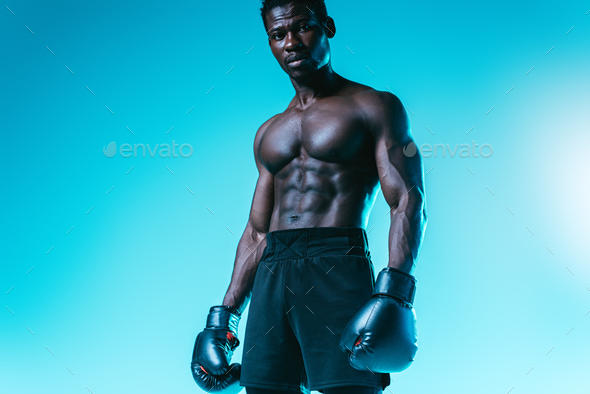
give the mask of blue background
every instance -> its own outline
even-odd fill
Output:
[[[254,133],[265,120],[284,109],[295,92],[270,53],[256,1],[210,2],[157,2],[153,1],[53,2],[10,1],[0,11],[1,92],[0,101],[2,210],[0,277],[0,393],[201,393],[191,378],[189,363],[195,336],[203,327],[209,306],[220,303],[229,282],[237,243],[246,223],[257,174],[252,151]],[[365,2],[327,0],[328,12],[336,20],[337,34],[331,42],[334,69],[346,77],[381,90],[391,89],[407,107],[417,144],[492,144],[491,158],[430,157],[424,160],[429,222],[416,274],[419,282],[416,303],[420,349],[415,363],[404,373],[391,375],[393,393],[588,393],[590,358],[590,268],[589,263],[590,183],[590,3],[586,1],[404,2],[379,1]],[[108,143],[170,144],[172,140],[194,146],[191,158],[106,158],[102,150]],[[388,208],[380,193],[367,228],[376,271],[387,265]],[[241,360],[241,346],[233,360]]]

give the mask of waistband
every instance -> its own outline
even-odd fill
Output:
[[[367,234],[363,228],[351,227],[316,227],[312,228],[305,228],[281,230],[273,231],[266,234],[266,238],[267,244],[262,255],[261,260],[270,260],[299,259],[303,258],[330,255],[357,255],[370,257]]]

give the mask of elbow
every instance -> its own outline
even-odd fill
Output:
[[[267,232],[261,232],[255,231],[253,234],[253,240],[257,243],[261,243],[264,239],[265,241]]]
[[[246,232],[251,240],[256,243],[259,243],[266,238],[266,234],[268,233],[268,229],[264,229],[258,228],[255,224],[250,221],[248,221],[246,228]]]
[[[428,218],[426,203],[426,199],[424,191],[420,188],[416,194],[416,200],[417,212],[419,212],[421,225],[425,228],[427,224]]]

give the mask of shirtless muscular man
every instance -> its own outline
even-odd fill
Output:
[[[416,351],[416,319],[413,304],[416,282],[413,273],[426,226],[424,179],[420,155],[405,156],[402,149],[413,141],[405,108],[396,96],[343,78],[332,70],[329,40],[337,33],[334,20],[328,16],[323,0],[264,0],[261,11],[271,51],[290,79],[296,93],[284,112],[273,116],[260,127],[254,139],[254,156],[259,175],[246,228],[238,244],[232,277],[222,304],[210,308],[205,329],[197,336],[191,366],[194,379],[203,390],[235,393],[245,387],[248,394],[271,394],[318,391],[328,394],[379,394],[390,382],[389,372],[400,372],[412,364]],[[390,208],[389,262],[375,280],[365,228],[380,187]],[[248,303],[250,307],[245,333],[242,364],[230,364],[233,352],[239,344],[237,333],[239,320]]]

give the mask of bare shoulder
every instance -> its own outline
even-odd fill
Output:
[[[254,154],[257,165],[259,165],[260,157],[260,147],[262,139],[265,133],[268,128],[272,123],[280,114],[276,114],[263,123],[258,129],[255,136],[254,143]]]
[[[359,105],[361,109],[369,115],[378,116],[378,117],[387,115],[391,116],[392,114],[399,113],[404,111],[404,107],[398,96],[390,92],[377,90],[369,87],[367,89],[359,90],[353,97]]]
[[[363,118],[368,130],[376,137],[386,133],[401,140],[405,140],[408,136],[409,130],[409,121],[407,113],[404,106],[398,96],[390,92],[377,90],[372,88],[368,88],[358,92],[353,96],[359,108],[360,114]]]
[[[269,126],[280,114],[276,114],[263,123],[258,129],[255,136],[255,140],[254,145],[256,149],[258,145],[259,145],[261,140]]]

